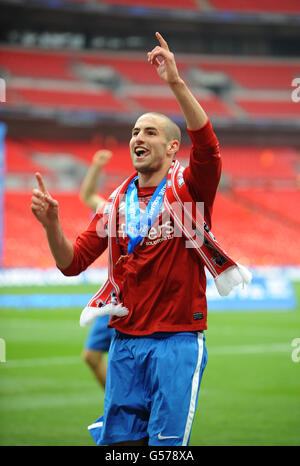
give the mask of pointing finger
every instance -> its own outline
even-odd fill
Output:
[[[169,50],[169,48],[167,43],[164,38],[163,38],[159,32],[156,32],[156,37],[158,40],[162,48],[167,49],[165,50]]]
[[[48,192],[45,185],[42,177],[40,173],[36,173],[35,175],[38,182],[39,187],[42,192],[42,193],[46,194]]]

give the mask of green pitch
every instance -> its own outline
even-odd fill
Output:
[[[293,362],[291,341],[300,337],[300,305],[296,311],[209,313],[207,337],[208,364],[203,377],[190,445],[300,445],[300,362]],[[81,358],[81,352],[88,331],[79,327],[80,308],[47,310],[26,310],[0,309],[0,336],[6,343],[6,362],[0,363],[0,445],[95,445],[86,427],[102,414],[104,393]],[[19,288],[18,293],[33,292],[81,292],[93,294],[96,288],[91,286],[61,287]],[[300,302],[300,283],[295,285],[299,304]],[[7,288],[0,293],[13,291]]]

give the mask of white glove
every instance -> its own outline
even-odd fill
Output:
[[[129,313],[129,310],[122,305],[121,303],[117,305],[110,303],[101,307],[93,307],[89,306],[85,307],[81,314],[80,319],[80,326],[83,327],[87,326],[91,324],[95,321],[97,317],[107,315],[115,315],[119,317],[123,317]]]

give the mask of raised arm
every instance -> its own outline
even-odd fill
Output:
[[[33,191],[31,210],[35,217],[42,225],[45,231],[51,252],[58,267],[65,270],[72,262],[74,253],[72,244],[65,236],[60,223],[58,214],[59,206],[57,200],[53,199],[49,193],[46,187],[42,177],[39,173],[35,173],[39,188],[34,188]]]
[[[93,157],[93,161],[89,168],[81,186],[80,193],[80,199],[90,208],[95,211],[101,202],[105,202],[105,199],[97,194],[97,188],[99,175],[104,166],[108,163],[112,155],[112,152],[108,150],[98,150]]]
[[[198,129],[204,126],[208,119],[207,115],[200,104],[191,92],[179,74],[174,56],[174,54],[170,51],[167,43],[161,35],[160,33],[156,32],[156,37],[158,40],[160,45],[155,47],[152,51],[148,53],[148,61],[155,66],[159,75],[169,86],[177,100],[177,101],[181,108],[185,118],[188,128],[192,130]]]

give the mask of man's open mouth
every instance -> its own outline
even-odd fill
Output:
[[[136,147],[134,151],[135,155],[139,158],[142,158],[148,155],[150,151],[147,149],[143,147]]]

